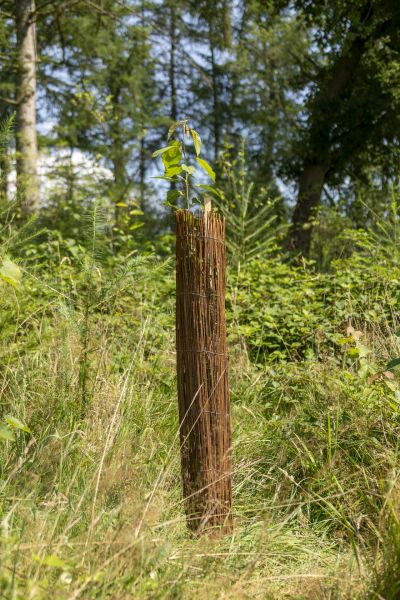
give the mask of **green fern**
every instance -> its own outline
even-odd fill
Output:
[[[2,153],[9,143],[13,130],[15,122],[15,112],[10,117],[2,118],[0,121],[0,153]]]
[[[276,250],[277,244],[283,233],[283,226],[279,224],[276,209],[279,198],[271,199],[266,189],[256,190],[254,183],[250,182],[246,158],[244,140],[242,142],[238,157],[231,162],[230,149],[224,153],[222,159],[222,167],[226,177],[225,189],[218,189],[215,194],[216,204],[225,217],[227,226],[227,248],[232,260],[239,267],[252,259],[264,257]]]
[[[83,214],[82,232],[83,236],[82,242],[85,249],[85,258],[91,261],[100,261],[103,257],[107,242],[107,213],[106,211],[99,201],[95,201],[92,207]]]

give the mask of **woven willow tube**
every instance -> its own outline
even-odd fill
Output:
[[[231,429],[225,308],[225,279],[226,263],[224,218],[211,211],[205,220],[203,213],[194,215],[189,211],[176,211],[176,331],[177,371],[183,492],[188,525],[191,530],[198,532],[209,531],[212,527],[227,533],[232,530],[231,491]]]

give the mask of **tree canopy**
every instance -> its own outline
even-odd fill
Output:
[[[157,190],[152,179],[151,155],[173,120],[189,117],[195,120],[203,139],[207,154],[222,175],[221,155],[229,147],[240,149],[242,136],[247,140],[251,176],[258,186],[270,189],[271,196],[281,195],[293,220],[288,237],[288,247],[307,254],[312,238],[312,225],[322,204],[333,206],[355,217],[358,191],[366,185],[397,186],[399,135],[399,88],[400,14],[395,0],[312,2],[305,0],[266,2],[252,0],[236,5],[228,0],[162,2],[139,0],[68,0],[62,3],[22,1],[2,1],[0,26],[1,66],[0,100],[3,119],[17,109],[17,140],[31,140],[28,145],[17,147],[18,172],[32,185],[37,149],[28,127],[35,128],[32,110],[38,115],[39,153],[50,150],[55,157],[77,151],[111,172],[107,193],[115,208],[115,225],[121,229],[130,224],[123,207],[134,197],[143,210],[153,212]],[[35,75],[37,83],[33,94],[23,75],[32,63],[20,52],[30,35],[36,38]],[[19,15],[25,14],[27,26],[25,40],[17,35]],[[27,211],[37,210],[37,200],[24,207]],[[73,168],[66,184],[71,196]],[[2,196],[7,195],[3,181]],[[9,170],[3,159],[3,171]]]

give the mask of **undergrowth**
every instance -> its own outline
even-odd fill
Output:
[[[18,599],[77,598],[147,599],[160,598],[397,598],[399,583],[399,392],[395,367],[387,368],[399,354],[397,303],[397,265],[381,259],[379,271],[359,254],[337,264],[329,275],[315,272],[312,265],[292,266],[275,257],[249,263],[245,271],[231,271],[228,293],[230,354],[234,447],[234,535],[217,540],[191,538],[186,529],[181,497],[174,343],[174,282],[172,264],[132,251],[122,258],[114,258],[111,250],[99,256],[92,244],[44,236],[40,244],[5,245],[23,272],[19,286],[1,282],[1,343],[0,416],[3,429],[11,434],[0,441],[1,597]],[[104,235],[95,228],[87,238]]]

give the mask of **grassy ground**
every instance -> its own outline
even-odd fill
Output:
[[[397,414],[384,380],[370,383],[329,354],[321,358],[261,366],[250,363],[245,346],[231,336],[231,378],[234,444],[234,535],[217,540],[191,538],[186,531],[181,501],[173,329],[173,284],[168,271],[157,272],[147,281],[143,266],[113,292],[107,282],[87,284],[98,276],[94,271],[78,290],[69,274],[37,291],[37,279],[31,278],[24,289],[3,297],[3,332],[0,391],[1,415],[15,417],[30,428],[30,433],[14,428],[15,441],[0,440],[1,480],[0,597],[16,599],[53,599],[254,598],[396,598],[395,592],[383,589],[384,582],[396,581],[396,552],[399,458]],[[390,331],[364,331],[359,339],[369,352],[390,355],[397,342]],[[32,304],[30,298],[46,293],[46,300]]]

